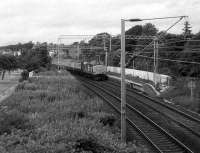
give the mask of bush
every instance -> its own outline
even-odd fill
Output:
[[[86,117],[86,116],[85,112],[81,111],[71,111],[70,110],[69,115],[72,119],[80,119]]]
[[[22,83],[19,83],[15,89],[15,91],[24,90],[25,83],[24,82],[20,82]]]
[[[25,117],[25,115],[17,111],[13,110],[14,111],[6,112],[0,112],[0,135],[4,133],[10,134],[13,129],[18,129],[23,130],[30,129],[32,126],[29,121],[28,118]]]
[[[15,90],[15,91],[26,90],[34,90],[32,91],[37,90],[38,87],[37,86],[35,83],[22,82],[18,84]]]
[[[43,67],[39,67],[39,69],[35,70],[37,73],[42,72],[46,72],[47,70],[47,68]]]
[[[0,150],[6,152],[19,153],[70,153],[74,152],[95,153],[109,153],[113,152],[118,153],[129,153],[137,150],[134,144],[128,147],[122,144],[119,139],[120,135],[119,130],[114,131],[116,127],[110,128],[109,126],[113,126],[115,123],[115,119],[112,115],[102,112],[103,102],[98,98],[94,96],[92,97],[85,94],[85,90],[70,74],[60,73],[61,77],[57,77],[55,72],[44,72],[41,74],[52,74],[47,77],[32,78],[28,81],[19,84],[14,93],[0,104],[3,105],[0,117],[0,131],[3,135],[0,135]],[[109,125],[107,126],[101,126],[104,125]]]
[[[24,90],[34,90],[32,91],[37,90],[37,88],[38,88],[36,84],[32,83],[26,83],[24,87]]]
[[[100,118],[100,123],[101,123],[105,126],[109,125],[110,127],[114,126],[114,125],[116,121],[116,117],[113,115],[109,115],[111,114],[107,115],[106,115]]]
[[[100,145],[97,141],[96,139],[90,137],[88,138],[83,139],[79,139],[76,141],[75,148],[76,152],[87,151],[89,151],[93,153],[102,153],[106,151],[109,152],[113,152],[114,150],[105,146]]]
[[[26,70],[24,70],[21,74],[22,81],[23,80],[27,80],[29,77],[29,72]]]

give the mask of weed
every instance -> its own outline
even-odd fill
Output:
[[[28,82],[20,83],[13,94],[1,103],[2,112],[0,114],[0,149],[6,153],[10,152],[15,153],[63,153],[67,152],[71,153],[73,152],[96,153],[105,152],[109,153],[113,152],[118,153],[123,152],[123,153],[136,151],[136,147],[134,145],[128,146],[122,144],[118,138],[120,137],[120,132],[112,132],[112,128],[108,127],[116,125],[114,116],[102,112],[103,103],[102,100],[95,96],[90,94],[89,96],[85,93],[85,89],[67,72],[57,74],[57,72],[43,72],[38,75],[43,75],[43,77],[34,78],[30,78]]]
[[[100,123],[101,123],[105,126],[109,125],[110,127],[114,126],[114,125],[116,121],[116,117],[113,115],[109,115],[111,114],[107,115],[106,115],[100,118]]]
[[[28,118],[25,117],[25,115],[17,111],[13,110],[14,111],[6,112],[1,112],[0,115],[0,134],[6,133],[10,134],[13,129],[19,129],[24,130],[29,129],[33,126],[32,125],[29,121]]]
[[[32,83],[24,82],[22,82],[18,84],[15,90],[15,91],[26,90],[34,90],[32,91],[37,90],[38,86],[37,88],[36,84]]]
[[[91,151],[93,153],[102,153],[106,151],[113,152],[114,150],[110,148],[103,146],[99,144],[98,144],[97,140],[91,137],[83,139],[79,139],[76,141],[75,148],[76,152],[87,151]]]

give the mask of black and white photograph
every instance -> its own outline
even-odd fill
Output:
[[[0,145],[0,153],[200,153],[200,15],[200,0],[194,0],[98,0],[1,0],[0,9]]]

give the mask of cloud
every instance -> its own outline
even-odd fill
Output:
[[[196,14],[200,14],[199,8],[200,4],[199,0],[182,0],[180,1],[168,0],[163,1],[157,0],[119,0],[70,0],[6,0],[1,0],[0,11],[0,18],[1,22],[0,27],[0,45],[18,42],[25,42],[30,40],[37,41],[50,41],[55,42],[59,34],[94,34],[105,31],[114,34],[120,33],[120,18],[145,18],[169,16],[182,15],[187,15],[191,16],[190,20],[194,32],[199,31],[200,17]],[[168,20],[170,21],[154,22],[160,30],[165,29],[176,20]],[[182,22],[176,28],[173,32],[180,31]],[[127,28],[137,23],[128,24],[127,23]]]

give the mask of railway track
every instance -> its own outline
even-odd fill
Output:
[[[170,108],[168,109],[174,110],[174,111],[179,113],[180,114],[189,118],[193,120],[193,119],[198,121],[199,123],[200,121],[200,114],[193,112],[188,110],[183,107],[179,107],[175,105],[175,107],[173,104],[173,106],[170,104],[163,101],[162,102],[155,99],[147,95],[145,95],[137,89],[129,88],[127,85],[127,90],[130,91],[131,91],[140,95],[142,94],[142,96],[143,96],[149,99],[161,104],[161,105],[165,105],[163,106]],[[110,84],[112,84],[116,86],[120,87],[120,85],[119,80],[116,80],[112,79],[111,81],[110,79]],[[197,119],[194,119],[195,118]]]
[[[185,127],[188,130],[200,138],[200,119],[198,115],[192,114],[189,112],[186,113],[186,110],[183,110],[183,111],[174,107],[169,104],[163,103],[148,96],[137,92],[138,91],[132,90],[129,87],[127,90],[127,97],[132,99],[135,103],[139,102],[140,106],[142,104],[144,105],[141,107],[147,106],[147,107],[152,109],[152,111],[157,112],[162,115],[166,117],[180,125]],[[120,91],[120,85],[112,82],[107,82],[105,83],[101,83],[105,85],[103,86],[108,86],[116,89],[117,86]],[[115,92],[117,93],[119,97],[119,93]],[[113,90],[116,91],[118,90]]]
[[[153,99],[152,98],[137,92],[137,90],[133,90],[129,89],[128,91],[127,89],[127,103],[138,110],[142,112],[143,114],[151,119],[170,133],[171,133],[178,139],[183,143],[194,150],[197,153],[200,148],[200,135],[199,133],[200,127],[198,115],[197,117],[192,116],[174,108],[171,108],[168,104],[164,104],[157,101]],[[118,82],[118,87],[111,82],[107,81],[108,82],[101,82],[99,85],[103,88],[101,89],[109,90],[110,92],[118,97],[120,97],[120,86]]]
[[[138,109],[137,109],[128,103],[127,104],[127,118],[126,118],[128,125],[132,127],[135,132],[139,133],[141,139],[142,138],[150,147],[152,151],[152,152],[169,153],[192,153],[193,151],[191,150],[185,145],[173,136],[167,131],[156,123],[150,118],[143,113]],[[103,82],[95,82],[87,79],[79,78],[82,82],[84,86],[85,86],[94,92],[100,97],[106,101],[119,115],[120,113],[120,98],[116,93],[112,92],[113,88],[108,86],[106,87]]]

